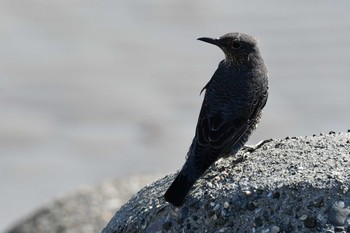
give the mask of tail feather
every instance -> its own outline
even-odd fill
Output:
[[[187,159],[180,172],[177,176],[164,195],[165,200],[175,206],[181,206],[184,201],[186,196],[198,178],[200,178],[209,167],[215,160],[207,156],[207,152],[205,149],[201,148],[198,149],[196,142],[196,138],[194,138],[189,151]]]
[[[184,201],[186,196],[193,185],[195,183],[196,179],[191,178],[186,174],[182,174],[184,173],[180,172],[168,189],[164,195],[165,200],[175,206],[180,206],[182,205]]]

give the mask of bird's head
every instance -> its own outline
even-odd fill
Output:
[[[255,62],[261,58],[258,47],[258,43],[257,39],[252,36],[246,34],[240,33],[234,32],[236,33],[229,33],[224,35],[219,38],[210,38],[206,37],[198,38],[199,40],[216,45],[222,49],[224,53],[226,58],[225,60],[228,64],[233,65],[245,66]]]

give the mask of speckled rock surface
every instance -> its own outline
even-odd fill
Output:
[[[114,214],[120,207],[125,202],[142,187],[160,177],[159,175],[150,175],[142,176],[140,175],[104,183],[96,187],[88,187],[82,188],[78,191],[72,194],[56,200],[41,208],[25,219],[20,221],[6,232],[8,233],[93,233],[100,232]]]
[[[266,233],[270,232],[350,232],[350,133],[336,133],[332,132],[326,135],[303,137],[287,138],[283,140],[274,140],[265,144],[253,152],[242,151],[237,155],[244,159],[238,163],[236,157],[218,161],[195,185],[188,195],[184,204],[181,208],[176,208],[165,202],[162,196],[166,189],[174,179],[174,175],[168,176],[142,189],[118,211],[103,231],[103,233],[126,232],[258,232]]]

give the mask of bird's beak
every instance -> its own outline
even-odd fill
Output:
[[[221,44],[219,39],[214,38],[202,37],[200,38],[198,38],[198,40],[206,42],[212,44],[216,45],[220,47]]]

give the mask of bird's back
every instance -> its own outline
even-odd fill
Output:
[[[225,62],[221,62],[218,68],[209,82],[206,87],[206,92],[198,120],[195,139],[193,141],[195,150],[190,156],[205,158],[209,161],[204,164],[211,163],[219,158],[228,154],[237,152],[244,144],[260,119],[260,113],[266,102],[267,98],[267,72],[256,72],[253,70],[238,70],[233,67],[227,66]]]

